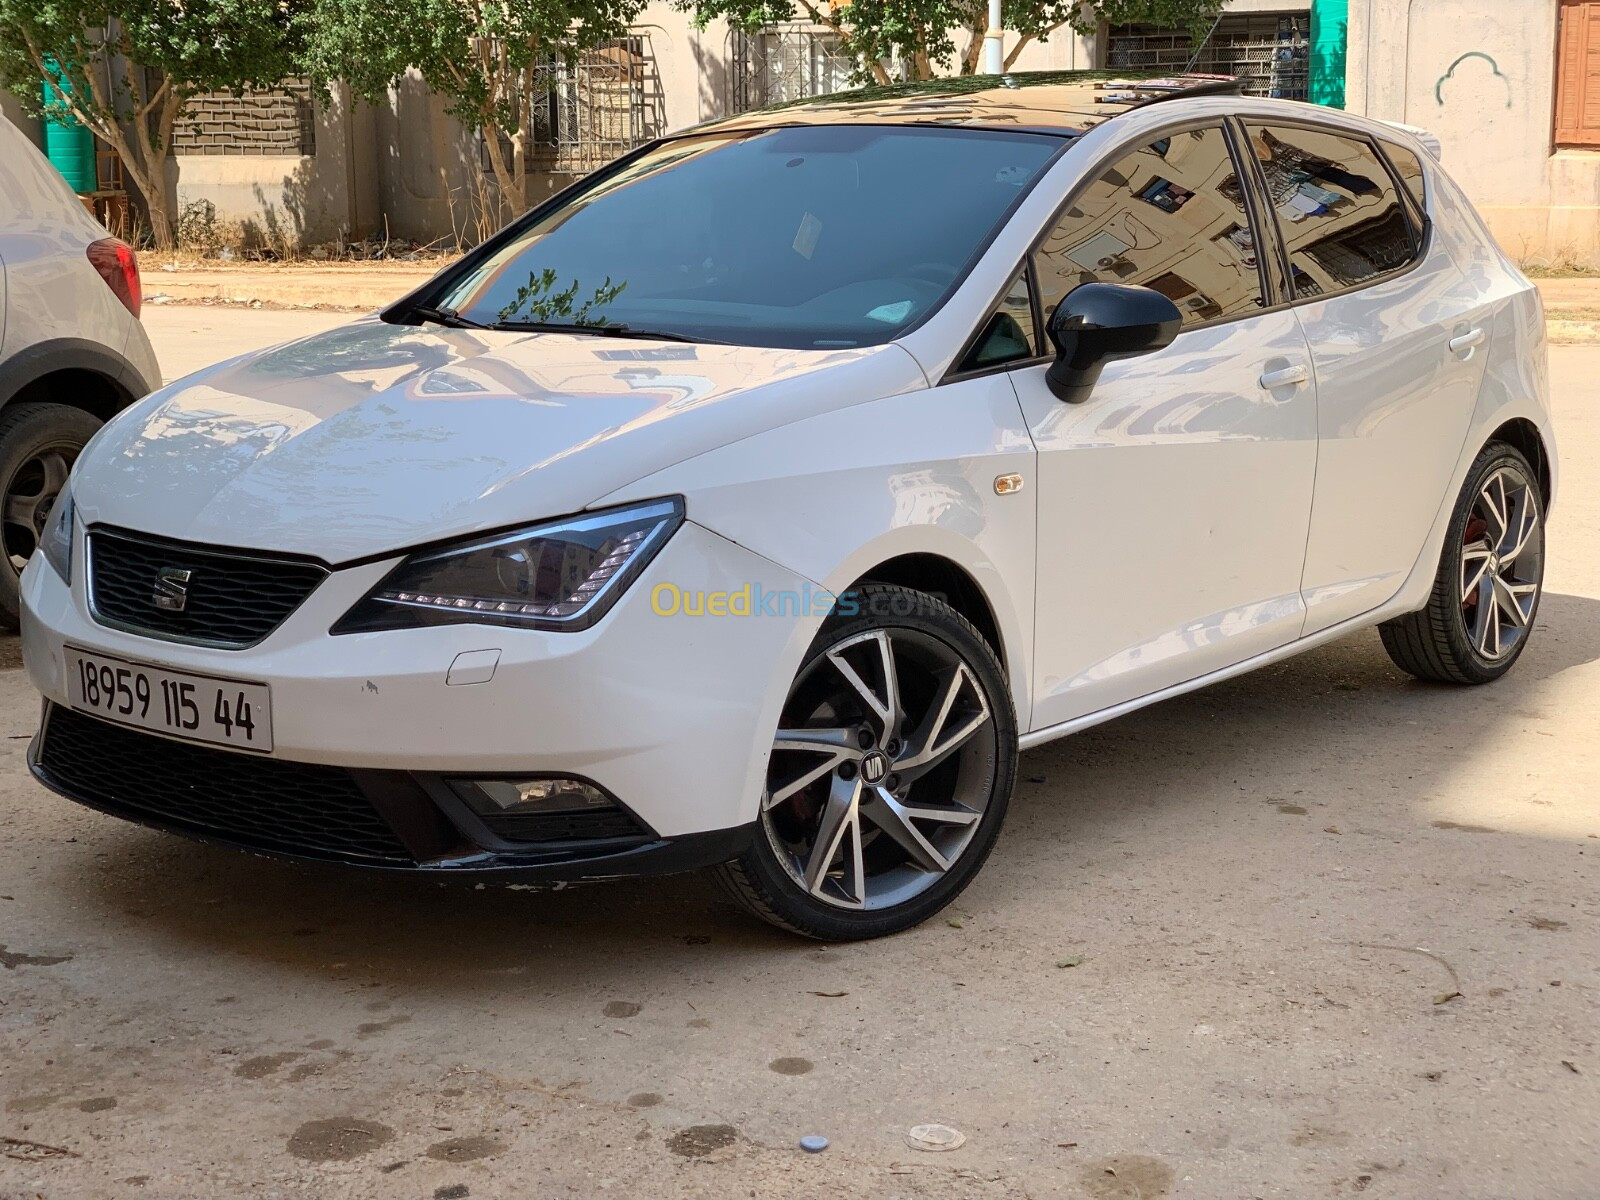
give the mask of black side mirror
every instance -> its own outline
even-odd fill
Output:
[[[1047,332],[1056,349],[1056,358],[1047,371],[1047,382],[1054,396],[1071,404],[1087,399],[1106,362],[1138,356],[1168,347],[1180,331],[1181,314],[1170,298],[1143,286],[1090,282],[1077,287],[1061,300],[1047,322]]]

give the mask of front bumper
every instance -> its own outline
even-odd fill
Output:
[[[90,614],[79,569],[71,589],[37,559],[23,575],[23,652],[30,678],[51,705],[66,711],[65,645],[178,670],[263,683],[272,691],[274,751],[266,758],[198,747],[203,754],[333,769],[356,780],[388,823],[411,838],[399,863],[272,843],[270,839],[125,803],[110,783],[91,788],[50,769],[47,754],[33,753],[34,771],[46,785],[82,803],[155,826],[275,854],[448,871],[516,869],[562,878],[669,870],[732,857],[756,816],[767,754],[784,692],[817,621],[789,616],[662,616],[652,606],[652,589],[667,582],[687,592],[735,591],[749,583],[767,592],[802,589],[800,578],[691,522],[684,524],[602,622],[577,634],[463,625],[333,636],[327,631],[397,560],[336,570],[276,630],[255,646],[237,651],[179,644],[102,626]],[[629,845],[550,848],[496,844],[451,809],[442,777],[566,775],[591,781],[617,799],[640,825],[639,836]],[[491,679],[466,685],[445,682],[456,656],[484,650],[499,654]],[[247,807],[260,788],[246,780],[236,802]],[[84,562],[84,534],[76,532],[75,562]]]
[[[514,843],[498,836],[435,774],[393,771],[355,771],[298,764],[193,745],[125,729],[47,703],[41,729],[29,745],[28,764],[35,778],[53,791],[90,808],[152,828],[207,842],[292,861],[329,862],[381,871],[555,882],[673,873],[729,861],[746,849],[753,825],[663,839],[633,818],[634,832],[617,836]],[[254,777],[255,787],[241,786],[237,768]],[[160,790],[149,786],[152,770],[162,771]],[[94,762],[92,739],[98,737],[103,754]]]

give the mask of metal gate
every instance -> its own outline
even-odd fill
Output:
[[[1238,14],[1219,17],[1198,51],[1187,30],[1148,25],[1113,26],[1109,31],[1106,68],[1115,71],[1171,73],[1188,70],[1237,76],[1244,80],[1246,94],[1296,100],[1309,99],[1309,10],[1281,14]]]

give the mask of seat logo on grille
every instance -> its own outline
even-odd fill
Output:
[[[181,612],[185,610],[188,598],[188,588],[192,575],[192,570],[173,567],[160,567],[157,572],[154,589],[151,598],[152,604],[158,609],[171,612]]]

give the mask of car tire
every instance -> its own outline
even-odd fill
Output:
[[[970,622],[934,596],[897,586],[869,584],[846,594],[814,639],[787,697],[769,763],[756,834],[741,858],[713,870],[738,905],[773,925],[818,940],[845,941],[882,937],[921,923],[952,901],[977,874],[998,836],[1016,776],[1017,723],[1008,685],[994,650]]]
[[[20,617],[20,575],[42,532],[50,510],[65,485],[73,462],[103,422],[83,410],[55,403],[16,403],[0,412],[0,544],[0,627],[16,631]]]
[[[1436,579],[1426,608],[1380,625],[1384,647],[1396,665],[1421,680],[1468,685],[1488,684],[1504,675],[1522,654],[1533,627],[1542,590],[1545,553],[1544,510],[1536,471],[1517,449],[1499,442],[1488,444],[1470,468],[1450,521]]]

